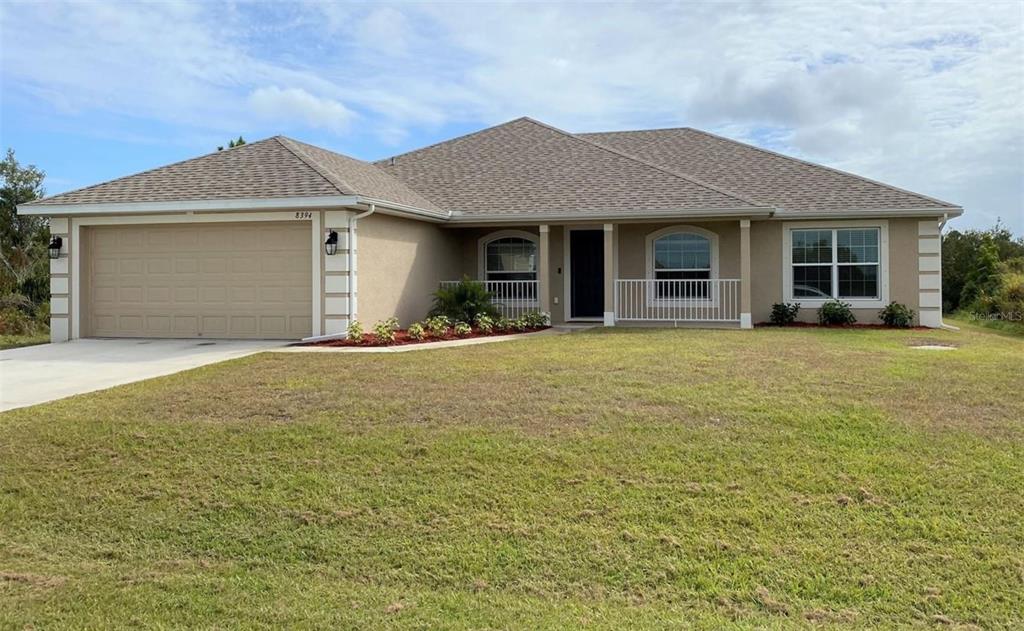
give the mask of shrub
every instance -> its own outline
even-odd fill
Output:
[[[857,321],[852,312],[850,304],[836,300],[829,300],[822,305],[818,312],[818,323],[824,325],[847,325],[852,324]]]
[[[507,317],[503,316],[499,316],[494,322],[494,327],[497,331],[502,332],[506,332],[512,330],[512,323]]]
[[[36,326],[34,321],[22,310],[13,307],[9,307],[4,309],[0,310],[0,335],[29,335],[35,332]]]
[[[454,286],[442,288],[434,293],[434,303],[429,315],[433,316],[444,315],[452,321],[473,322],[481,314],[491,317],[497,316],[497,311],[492,302],[493,295],[487,291],[483,283],[465,277]]]
[[[357,320],[353,320],[349,325],[347,332],[347,339],[353,341],[359,342],[363,340],[364,331],[361,323]]]
[[[990,319],[997,319],[1015,321],[1024,321],[1024,259],[1012,259],[1001,264],[994,285],[990,290],[982,291],[968,307],[975,315],[984,316]]]
[[[430,317],[426,321],[426,325],[427,329],[432,336],[440,338],[445,336],[447,333],[450,321],[446,316],[440,315]]]
[[[458,322],[454,325],[453,330],[456,336],[461,337],[469,336],[472,332],[470,325],[464,322]]]
[[[544,312],[534,311],[523,315],[522,318],[529,328],[540,328],[548,325],[549,321],[549,314]]]
[[[398,323],[397,318],[391,318],[377,323],[373,328],[373,332],[374,336],[379,343],[387,345],[395,342],[395,332],[398,328]]]
[[[494,328],[494,320],[490,317],[484,314],[479,314],[476,319],[476,325],[479,331],[484,334],[490,334]]]
[[[887,306],[880,310],[878,317],[885,324],[892,327],[907,328],[911,326],[913,322],[914,311],[903,304],[895,302],[890,302]]]
[[[421,324],[417,322],[410,325],[407,330],[407,333],[410,338],[417,341],[422,340],[426,337],[426,332],[425,327]]]
[[[772,324],[780,326],[791,324],[795,322],[800,308],[800,303],[773,303],[769,320]]]
[[[510,324],[512,329],[522,332],[528,329],[529,325],[525,316],[520,316],[520,317],[513,319]]]

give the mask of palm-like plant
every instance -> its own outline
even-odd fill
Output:
[[[451,321],[472,322],[480,315],[484,315],[494,318],[497,314],[497,308],[492,304],[493,294],[487,290],[482,282],[470,280],[467,276],[451,287],[441,288],[434,293],[434,303],[429,315],[434,316],[442,315],[448,317]]]

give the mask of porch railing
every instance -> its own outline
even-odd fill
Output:
[[[723,322],[740,322],[740,279],[684,280],[624,279],[616,279],[615,284],[615,306],[616,320],[625,321]]]
[[[538,282],[534,280],[511,280],[507,281],[482,281],[487,291],[492,294],[492,302],[502,316],[513,319],[525,314],[539,309],[538,292]],[[440,288],[447,288],[457,285],[460,281],[441,281]]]

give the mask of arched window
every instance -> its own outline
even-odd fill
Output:
[[[487,241],[485,245],[484,260],[485,281],[537,280],[537,245],[534,240],[516,236],[506,236]]]
[[[672,226],[655,232],[647,236],[647,278],[668,282],[656,284],[655,299],[709,299],[712,295],[710,283],[700,282],[718,278],[718,236],[714,232],[693,226]]]
[[[653,264],[654,278],[666,280],[710,280],[712,272],[711,257],[712,252],[711,241],[707,236],[689,232],[677,232],[664,235],[654,240],[653,251]]]

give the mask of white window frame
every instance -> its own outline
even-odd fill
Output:
[[[502,230],[487,234],[478,240],[478,281],[486,284],[488,280],[487,261],[487,246],[494,241],[505,238],[520,238],[532,242],[536,248],[536,255],[534,261],[534,270],[535,278],[531,281],[518,281],[522,282],[532,282],[537,283],[537,291],[540,292],[539,275],[540,277],[539,264],[540,249],[539,234],[521,230]],[[539,304],[539,294],[537,299],[501,299],[502,304],[516,306],[534,306]]]
[[[783,302],[799,302],[802,307],[811,308],[819,307],[830,300],[838,300],[848,303],[854,308],[874,309],[883,307],[889,303],[890,287],[889,252],[889,220],[845,220],[841,221],[787,222],[783,224],[783,248],[782,265],[783,287]],[[832,232],[832,262],[828,264],[832,270],[832,295],[838,294],[838,268],[847,264],[838,263],[837,254],[838,241],[836,231],[844,228],[873,228],[879,230],[879,246],[878,279],[879,296],[875,298],[818,298],[794,297],[793,292],[792,234],[794,230],[826,230]]]
[[[654,262],[654,244],[658,239],[672,234],[683,233],[689,233],[698,235],[708,239],[710,247],[710,269],[709,280],[719,280],[719,235],[712,231],[692,225],[674,225],[649,233],[645,240],[646,280],[657,280]],[[657,298],[653,289],[646,292],[648,305],[690,305],[713,306],[717,305],[719,296],[718,285],[712,282],[708,298]],[[695,269],[691,271],[703,271]]]

